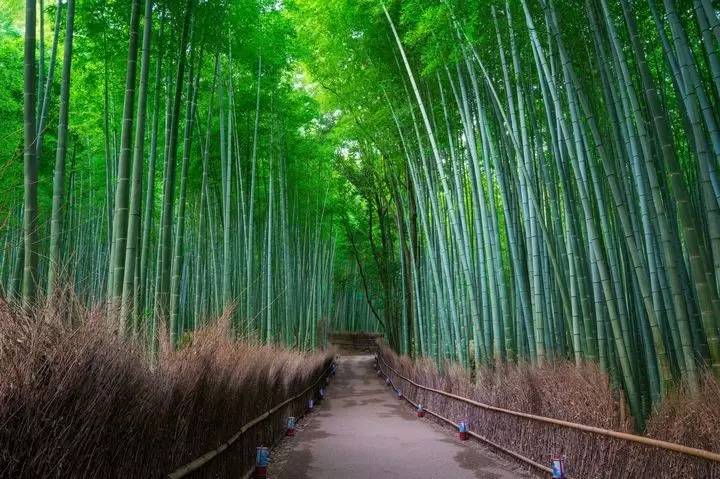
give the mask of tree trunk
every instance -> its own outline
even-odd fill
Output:
[[[62,269],[61,258],[61,244],[63,229],[62,221],[64,213],[63,208],[68,125],[71,69],[74,28],[74,13],[75,7],[74,0],[68,0],[65,41],[64,46],[62,79],[60,97],[60,104],[57,141],[57,146],[53,184],[53,193],[51,217],[51,228],[47,296],[51,299],[55,291]]]
[[[131,12],[129,41],[122,123],[120,153],[118,163],[113,216],[113,236],[110,263],[108,287],[108,299],[111,305],[118,306],[122,298],[127,234],[131,165],[132,133],[134,116],[138,42],[138,32],[140,16],[140,0],[133,0]]]
[[[22,295],[24,304],[29,305],[34,301],[37,293],[38,255],[38,199],[37,195],[38,187],[38,171],[36,141],[36,61],[35,57],[36,39],[36,0],[26,0],[25,5],[24,71],[24,217],[23,224],[24,246],[24,261]]]

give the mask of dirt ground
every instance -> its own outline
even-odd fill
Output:
[[[439,425],[427,419],[419,419],[405,401],[399,401],[374,373],[372,355],[340,357],[337,374],[327,391],[328,399],[300,423],[295,437],[285,439],[273,450],[268,476],[273,479],[361,479],[402,478],[504,479],[533,477],[514,464],[490,451],[474,441],[461,442],[451,429]]]

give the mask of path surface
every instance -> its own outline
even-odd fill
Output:
[[[274,452],[268,475],[271,479],[335,479],[436,478],[471,479],[476,478],[495,479],[526,478],[530,476],[513,465],[472,441],[460,442],[450,429],[432,423],[426,419],[418,419],[406,402],[397,400],[375,374],[371,356],[349,356],[340,358],[337,374],[328,390],[328,398],[314,413],[304,420],[295,437],[286,439]]]

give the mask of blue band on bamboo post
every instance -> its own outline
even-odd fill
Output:
[[[296,418],[291,416],[287,418],[287,424],[286,435],[291,437],[296,435],[295,434],[296,422]]]
[[[468,440],[469,436],[468,420],[464,419],[458,422],[458,433],[459,439],[463,441]]]
[[[256,456],[255,479],[263,479],[267,478],[267,470],[269,463],[269,459],[270,455],[269,448],[260,446],[256,448]]]
[[[552,476],[553,479],[566,479],[565,466],[565,455],[551,458],[551,462]]]

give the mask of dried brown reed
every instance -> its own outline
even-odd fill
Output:
[[[579,368],[568,362],[556,362],[537,367],[526,364],[507,364],[494,367],[484,367],[477,371],[475,382],[460,366],[445,364],[441,373],[431,360],[399,357],[383,343],[379,352],[388,364],[417,383],[497,407],[623,432],[631,432],[631,420],[621,413],[621,405],[605,374],[595,364],[586,364]],[[401,385],[406,396],[415,402],[456,422],[461,419],[469,419],[471,430],[497,444],[542,464],[548,464],[552,456],[566,454],[569,476],[576,478],[720,478],[720,465],[647,446],[627,443],[619,440],[478,408],[413,386],[399,378],[391,371],[387,371],[393,381]],[[700,394],[694,397],[679,391],[668,397],[656,411],[648,423],[647,434],[659,439],[719,452],[720,444],[717,434],[720,429],[720,388],[716,380],[708,376]]]
[[[228,340],[226,321],[220,321],[194,335],[187,345],[178,351],[161,353],[153,367],[145,350],[137,344],[119,337],[103,309],[86,309],[74,302],[21,312],[0,301],[0,477],[125,478],[161,477],[226,441],[245,423],[307,387],[327,366],[332,358],[327,354],[298,353],[274,347]],[[287,408],[249,431],[229,449],[192,477],[220,477],[241,476],[253,463],[255,446],[272,444],[282,433],[285,416],[302,414],[303,400],[289,404]],[[70,315],[74,319],[72,327],[67,320]]]

